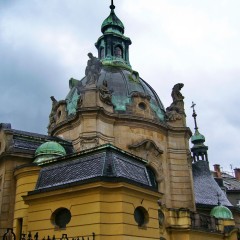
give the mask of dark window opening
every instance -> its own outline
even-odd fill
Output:
[[[17,220],[16,229],[16,233],[17,239],[21,239],[22,233],[23,219],[24,218],[18,218]]]
[[[158,214],[159,224],[161,226],[165,225],[164,224],[165,217],[163,212],[160,210],[158,210]]]
[[[60,228],[66,228],[66,225],[70,222],[71,218],[71,213],[68,209],[64,208],[59,208],[61,209],[58,209],[53,213],[52,218],[53,223]]]
[[[147,170],[151,184],[153,188],[158,189],[158,184],[156,180],[156,176],[154,172],[151,168],[147,168]]]
[[[134,218],[136,222],[138,225],[139,226],[141,227],[147,224],[149,217],[148,218],[148,213],[146,209],[142,207],[137,207],[134,212]]]
[[[114,51],[114,55],[119,58],[122,58],[122,49],[118,46],[117,46]]]
[[[146,104],[143,102],[139,103],[138,105],[141,110],[145,110],[146,108]]]
[[[100,59],[103,59],[105,55],[104,50],[104,48],[101,48],[100,51]]]

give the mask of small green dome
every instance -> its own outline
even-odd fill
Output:
[[[198,143],[204,143],[205,141],[205,139],[204,135],[200,134],[198,130],[196,130],[194,134],[191,138],[191,141],[193,144]]]
[[[109,32],[114,32],[122,34],[124,34],[124,26],[120,19],[117,17],[113,9],[112,9],[110,14],[103,22],[101,27],[102,33]]]
[[[53,141],[49,141],[44,143],[38,147],[35,153],[35,163],[42,163],[48,160],[61,156],[65,156],[66,154],[66,152],[64,148],[58,143]]]
[[[221,206],[217,206],[212,209],[210,215],[216,217],[216,218],[225,219],[233,219],[233,217],[232,213],[227,207],[220,205]]]

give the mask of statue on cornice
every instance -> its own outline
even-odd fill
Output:
[[[168,121],[173,121],[180,120],[182,119],[182,115],[185,114],[184,107],[184,100],[183,102],[184,97],[181,93],[180,91],[184,85],[183,83],[179,83],[175,85],[174,86],[172,90],[172,94],[171,94],[173,101],[171,105],[166,109],[166,116]]]
[[[88,53],[89,58],[90,58],[87,63],[87,67],[86,68],[85,73],[87,77],[87,84],[95,84],[98,79],[99,78],[102,66],[102,64],[100,60],[98,58],[94,57],[92,53]]]
[[[58,101],[56,100],[54,96],[49,97],[51,98],[52,102],[52,107],[51,112],[49,116],[49,123],[48,128],[49,130],[53,127],[56,122],[56,113],[58,105]]]

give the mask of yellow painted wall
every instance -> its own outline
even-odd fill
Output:
[[[98,240],[119,239],[131,239],[128,237],[134,237],[137,239],[151,238],[152,239],[159,239],[158,214],[158,206],[157,201],[160,197],[160,194],[149,190],[123,183],[94,183],[71,188],[36,194],[25,198],[27,204],[29,204],[28,212],[26,217],[27,221],[27,231],[38,232],[40,236],[54,235],[59,238],[65,232],[69,237],[86,236],[95,231]],[[54,225],[51,216],[56,209],[63,207],[69,209],[72,215],[71,221],[67,225],[66,229],[60,229]],[[145,207],[149,215],[149,222],[143,227],[139,227],[134,219],[134,209],[139,206]]]
[[[120,183],[98,182],[69,187],[52,191],[48,191],[27,195],[29,191],[34,190],[40,168],[38,167],[25,167],[15,171],[16,183],[16,197],[14,217],[14,231],[18,235],[18,219],[23,217],[23,229],[24,233],[30,232],[34,234],[38,231],[40,239],[47,236],[61,238],[62,234],[67,234],[69,238],[81,236],[91,236],[93,231],[96,235],[96,240],[149,240],[160,239],[161,236],[168,240],[215,240],[221,239],[232,240],[236,240],[236,232],[224,237],[223,233],[211,233],[204,231],[198,231],[191,229],[190,211],[185,209],[169,209],[165,207],[162,210],[165,216],[165,221],[163,226],[159,226],[158,213],[159,208],[158,201],[163,196],[160,193],[129,184],[125,183]],[[66,208],[70,210],[72,216],[70,221],[65,229],[60,229],[54,225],[53,214],[58,208]],[[149,216],[148,222],[143,226],[139,227],[134,218],[134,210],[140,206],[145,208]],[[231,224],[225,221],[222,225]]]
[[[14,216],[13,223],[14,231],[19,239],[20,231],[19,220],[23,218],[23,222],[22,231],[25,232],[27,231],[28,219],[28,205],[24,203],[22,196],[27,195],[28,191],[33,191],[35,188],[39,173],[40,169],[40,167],[35,166],[31,166],[27,167],[21,168],[15,171],[14,176],[15,174],[16,184],[16,194],[14,210]]]

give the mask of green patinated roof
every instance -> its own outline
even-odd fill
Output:
[[[221,206],[217,206],[212,209],[210,215],[216,217],[216,218],[225,219],[233,219],[233,217],[232,213],[227,207],[220,205]]]
[[[124,32],[124,26],[120,19],[117,17],[114,11],[115,10],[111,10],[111,12],[109,16],[104,20],[101,27],[102,33],[109,32],[114,32],[119,33],[119,32],[123,34]]]
[[[204,143],[205,141],[205,139],[204,135],[203,135],[200,133],[199,132],[197,129],[194,134],[191,138],[191,142],[194,144],[195,143]]]
[[[114,112],[120,114],[134,114],[129,110],[133,102],[133,94],[137,93],[144,97],[149,97],[150,108],[156,115],[156,119],[161,121],[165,121],[165,110],[163,105],[161,101],[153,89],[144,80],[140,78],[138,73],[125,66],[114,64],[111,65],[103,63],[103,66],[98,79],[97,78],[96,84],[97,88],[101,87],[104,81],[107,81],[108,87],[111,91],[111,99],[114,106]],[[68,116],[75,115],[78,110],[77,99],[79,99],[80,95],[84,90],[87,85],[87,77],[85,76],[80,82],[79,80],[78,86],[74,86],[70,91],[66,98],[67,106]]]
[[[38,147],[35,153],[35,163],[41,163],[47,160],[61,156],[65,156],[66,154],[66,152],[64,148],[58,143],[53,141],[49,141],[49,142],[44,143]]]

